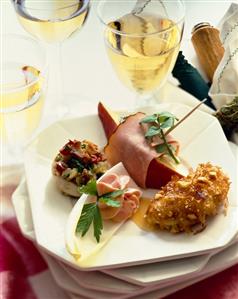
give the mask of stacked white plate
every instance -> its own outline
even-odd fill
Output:
[[[174,132],[175,138],[180,141],[182,155],[194,169],[199,163],[211,161],[214,165],[220,165],[229,176],[232,182],[229,194],[229,206],[227,215],[219,214],[210,221],[204,231],[195,235],[171,235],[165,232],[151,233],[140,230],[133,222],[127,221],[95,255],[90,257],[86,263],[81,264],[77,261],[67,252],[65,244],[65,231],[68,218],[74,203],[68,198],[59,193],[51,177],[51,164],[58,150],[70,139],[88,139],[101,146],[105,145],[106,141],[102,127],[97,115],[92,115],[59,121],[46,129],[38,135],[28,148],[25,154],[25,177],[12,197],[18,221],[24,235],[33,240],[39,245],[39,249],[44,256],[57,283],[68,293],[71,298],[113,299],[140,298],[160,298],[225,269],[238,262],[238,251],[237,247],[238,223],[237,216],[238,210],[237,169],[237,146],[228,143],[217,120],[208,113],[208,109],[204,108],[194,113],[180,126]],[[183,93],[186,105],[173,103],[160,105],[154,109],[148,108],[144,112],[152,113],[162,110],[168,110],[180,118],[191,109],[187,104],[194,106],[195,100],[188,100],[187,94]]]

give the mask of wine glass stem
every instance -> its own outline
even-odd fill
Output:
[[[62,44],[63,43],[59,42],[58,43],[50,45],[49,46],[50,67],[49,82],[49,88],[51,89],[52,97],[52,101],[53,102],[49,103],[50,109],[54,110],[49,112],[56,114],[57,119],[66,115],[68,111],[68,109],[65,102],[64,101],[64,84],[62,70]]]
[[[154,95],[152,94],[141,94],[137,93],[136,95],[135,102],[135,107],[136,109],[147,106],[151,106],[155,105],[156,100],[154,99]]]
[[[55,49],[56,61],[55,69],[56,73],[55,74],[56,78],[56,82],[57,86],[56,87],[57,93],[57,97],[60,105],[63,105],[63,95],[64,89],[62,69],[62,45],[60,42],[55,45]]]

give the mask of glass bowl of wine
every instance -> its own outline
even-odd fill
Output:
[[[99,18],[104,26],[104,37],[107,53],[110,61],[118,77],[122,83],[130,89],[135,91],[137,95],[135,103],[135,107],[147,105],[152,105],[156,103],[154,95],[158,90],[166,81],[175,64],[179,49],[183,33],[185,10],[183,2],[179,0],[170,1],[146,0],[133,0],[129,1],[117,0],[101,0],[98,5],[97,10]]]
[[[76,31],[81,28],[85,21],[87,17],[89,9],[89,0],[56,0],[52,1],[46,0],[39,1],[25,0],[13,0],[13,2],[19,21],[25,30],[34,36],[38,39],[42,40],[48,43],[52,43],[61,42],[65,40],[69,37]]]
[[[27,0],[12,0],[19,22],[25,30],[38,40],[44,42],[48,53],[50,63],[49,86],[49,94],[51,94],[51,100],[48,109],[49,114],[54,114],[51,116],[55,119],[63,117],[70,113],[72,102],[69,96],[64,94],[62,72],[61,66],[62,60],[62,43],[67,39],[74,35],[84,24],[87,18],[90,8],[90,0],[56,0],[52,1],[46,0],[37,1]]]
[[[39,127],[43,113],[47,82],[48,66],[46,53],[40,44],[35,40],[20,35],[11,34],[0,37],[4,40],[2,50],[1,72],[0,93],[1,100],[0,103],[0,119],[1,141],[0,139],[2,153],[1,156],[1,165],[6,165],[20,163],[22,159],[22,152],[25,146]]]

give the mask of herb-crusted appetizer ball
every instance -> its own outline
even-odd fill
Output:
[[[208,217],[217,215],[222,206],[226,211],[227,205],[227,196],[230,184],[229,179],[223,172],[220,167],[214,166],[209,163],[204,164],[200,164],[195,171],[190,173],[187,177],[181,178],[174,176],[171,181],[158,192],[148,208],[146,215],[146,220],[151,224],[156,226],[162,230],[167,230],[173,233],[184,232],[198,232],[205,228]]]
[[[76,140],[69,140],[60,150],[53,162],[52,169],[53,176],[55,177],[56,183],[61,192],[67,195],[75,197],[80,197],[80,193],[78,192],[78,188],[86,184],[89,180],[94,179],[98,179],[101,175],[105,173],[108,168],[108,165],[105,158],[103,154],[99,149],[97,145],[87,140],[80,141]]]

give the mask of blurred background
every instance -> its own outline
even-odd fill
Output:
[[[81,30],[63,43],[62,50],[63,90],[65,94],[76,94],[76,97],[88,98],[88,101],[97,101],[102,100],[105,104],[113,102],[113,108],[120,108],[122,100],[130,103],[130,99],[135,97],[134,93],[128,90],[119,80],[114,72],[106,54],[103,38],[103,29],[96,15],[95,7],[99,1],[92,1],[92,7],[86,23]],[[209,22],[216,27],[232,2],[238,3],[237,1],[220,1],[216,0],[212,1],[200,0],[193,1],[189,0],[185,0],[186,9],[185,30],[181,48],[187,59],[194,65],[199,67],[191,41],[191,31],[194,25],[200,22]],[[1,0],[1,33],[17,33],[29,36],[17,21],[16,14],[10,0]],[[52,93],[54,93],[53,87],[50,83],[47,98],[49,100]],[[54,60],[54,55],[50,55],[50,59]],[[176,83],[175,79],[169,78],[172,82]],[[51,73],[50,76],[55,75]]]

